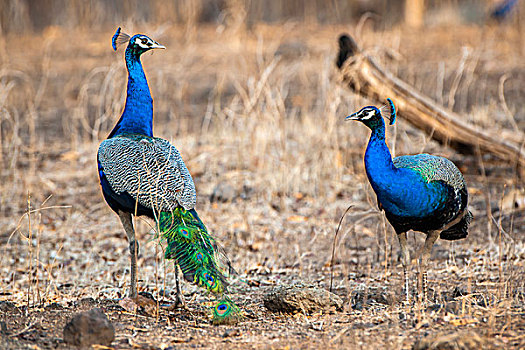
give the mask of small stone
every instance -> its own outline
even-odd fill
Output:
[[[20,313],[21,311],[13,302],[9,301],[0,301],[0,312],[7,314]]]
[[[210,201],[213,202],[228,202],[232,201],[235,197],[235,190],[230,184],[223,182],[216,185],[210,197]]]
[[[358,301],[356,303],[352,304],[351,308],[358,311],[362,311],[363,310],[363,306],[362,302]]]
[[[115,337],[115,332],[114,327],[100,308],[94,308],[94,309],[76,314],[65,326],[63,330],[63,338],[65,343],[73,346],[82,347],[87,347],[96,344],[107,346],[110,346]]]
[[[326,290],[316,286],[299,283],[292,285],[281,285],[273,288],[265,295],[263,299],[265,307],[271,311],[278,312],[293,313],[297,312],[314,313],[322,310],[337,309],[341,309],[343,305],[342,299],[338,296]]]
[[[228,329],[223,333],[222,338],[233,337],[242,335],[242,334],[241,330],[237,329]]]
[[[59,311],[64,309],[65,308],[61,305],[55,302],[54,302],[45,306],[45,309],[48,311]]]
[[[374,323],[366,322],[367,323],[358,322],[353,324],[352,328],[355,329],[361,330],[368,329],[372,328],[376,326]]]
[[[452,314],[456,315],[460,314],[462,307],[463,306],[461,301],[454,301],[456,300],[449,302],[446,303],[444,308],[446,312]]]
[[[357,310],[361,310],[370,306],[374,304],[380,304],[392,306],[399,302],[399,298],[391,291],[386,288],[366,288],[368,289],[354,291],[351,296],[351,304],[353,309]]]
[[[155,316],[157,313],[157,302],[151,294],[146,292],[140,292],[136,298],[131,298],[127,297],[119,301],[119,305],[127,311],[131,313],[136,313],[147,316]]]
[[[452,290],[451,296],[453,299],[468,295],[469,294],[466,288],[462,286],[455,286],[453,292]]]
[[[84,298],[73,303],[75,304],[72,304],[76,307],[81,308],[86,308],[95,306],[98,303],[91,297],[87,297],[85,298]]]
[[[240,196],[241,199],[246,200],[250,199],[254,193],[255,192],[254,188],[245,184],[242,189],[242,190],[239,196]]]

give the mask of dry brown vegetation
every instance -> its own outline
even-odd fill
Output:
[[[180,150],[197,184],[199,214],[224,246],[245,283],[235,284],[233,296],[247,316],[236,326],[211,326],[208,317],[209,297],[187,283],[183,287],[189,310],[160,309],[157,317],[130,314],[118,305],[129,281],[129,259],[124,232],[116,216],[102,200],[96,166],[96,149],[118,118],[125,99],[126,73],[121,51],[114,53],[109,42],[115,28],[69,29],[50,27],[40,33],[6,34],[0,40],[2,67],[0,74],[0,248],[1,348],[65,348],[61,329],[73,313],[99,305],[116,326],[115,348],[204,348],[409,348],[425,335],[461,330],[470,339],[473,331],[488,347],[523,348],[525,344],[525,196],[518,168],[492,159],[459,154],[432,141],[430,137],[404,123],[401,112],[396,126],[388,129],[388,142],[395,155],[426,152],[447,156],[460,167],[468,182],[474,219],[468,239],[454,242],[439,241],[434,248],[429,278],[436,307],[405,309],[400,302],[402,273],[396,236],[375,204],[375,196],[367,181],[361,158],[369,135],[364,126],[342,122],[345,116],[370,102],[348,91],[342,84],[334,64],[337,34],[347,30],[356,36],[363,48],[404,80],[484,130],[525,129],[523,28],[515,25],[487,26],[440,24],[415,31],[401,26],[382,31],[371,25],[320,25],[315,22],[257,23],[248,28],[234,25],[142,24],[122,23],[124,31],[146,33],[169,49],[142,57],[155,103],[155,134],[170,140]],[[354,205],[345,219],[337,243],[333,290],[346,301],[343,311],[291,315],[271,313],[263,307],[262,295],[275,284],[304,281],[328,288],[332,242],[339,218],[349,205]],[[173,264],[164,262],[149,221],[138,219],[137,228],[142,251],[139,260],[139,288],[165,303],[173,301]],[[211,202],[210,196],[218,184],[233,186],[235,196],[230,202]],[[410,233],[413,251],[422,243],[422,234]]]

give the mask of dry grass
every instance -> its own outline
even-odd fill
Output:
[[[399,119],[398,126],[389,130],[389,143],[398,155],[426,151],[453,159],[466,174],[475,220],[468,239],[452,243],[441,241],[434,247],[429,279],[441,308],[429,310],[414,309],[405,321],[399,298],[401,283],[397,239],[376,206],[361,163],[368,133],[363,126],[341,122],[346,115],[368,102],[341,87],[334,65],[336,35],[355,28],[307,26],[292,23],[276,26],[255,26],[250,32],[238,27],[141,26],[140,30],[167,46],[169,50],[142,57],[155,101],[156,134],[174,142],[194,176],[199,195],[197,209],[208,226],[217,235],[248,285],[238,284],[235,296],[249,317],[236,327],[213,327],[206,322],[206,297],[191,285],[183,286],[191,311],[161,311],[159,319],[126,314],[113,299],[121,297],[129,280],[127,244],[119,221],[103,201],[98,184],[95,150],[117,119],[124,103],[126,75],[121,52],[112,53],[109,40],[113,29],[84,32],[50,28],[41,36],[7,36],[0,79],[1,149],[0,239],[1,243],[0,272],[2,299],[15,303],[17,311],[2,303],[3,323],[7,329],[1,341],[16,349],[32,346],[64,348],[60,331],[71,313],[99,304],[117,325],[116,347],[164,348],[168,346],[256,348],[311,347],[408,348],[425,334],[467,328],[511,348],[524,346],[525,280],[523,276],[525,218],[524,205],[514,208],[515,199],[523,201],[523,184],[513,166],[456,154],[434,142]],[[359,37],[368,51],[382,57],[384,63],[409,82],[479,126],[496,130],[525,127],[524,91],[519,77],[524,77],[523,54],[516,45],[521,39],[515,28],[500,29],[461,27],[453,31],[439,26],[421,34],[401,29],[376,33],[365,25]],[[296,316],[271,314],[262,306],[261,295],[272,285],[304,280],[328,287],[331,244],[338,219],[349,204],[353,204],[338,240],[335,270],[335,290],[347,303],[343,312]],[[139,219],[137,225],[141,247],[139,262],[140,289],[158,295],[161,290],[172,291],[173,266],[160,260],[160,249],[152,237],[151,224]],[[229,183],[238,194],[232,203],[211,203],[209,197],[217,184]],[[423,238],[415,233],[410,240],[420,246]],[[502,90],[498,82],[505,73],[508,77]]]

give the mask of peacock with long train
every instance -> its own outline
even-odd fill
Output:
[[[345,118],[362,122],[372,131],[364,157],[366,173],[370,183],[377,196],[378,206],[384,211],[387,218],[397,234],[401,250],[406,298],[407,304],[409,300],[408,280],[407,271],[411,261],[407,243],[407,231],[411,230],[423,232],[427,235],[421,254],[420,266],[423,301],[427,300],[427,266],[432,247],[438,237],[445,240],[459,240],[467,237],[469,225],[473,217],[468,208],[468,193],[466,183],[459,169],[448,159],[427,154],[398,156],[393,159],[385,141],[385,123],[380,109],[369,105]],[[387,104],[383,109],[390,119],[390,125],[395,124],[396,112],[392,99],[388,99]]]
[[[139,248],[133,225],[132,216],[147,216],[155,221],[158,233],[166,239],[165,258],[174,260],[181,270],[185,280],[194,283],[219,296],[219,301],[214,310],[214,323],[225,323],[236,321],[241,316],[240,309],[223,293],[227,292],[228,278],[234,271],[229,260],[201,220],[195,209],[196,201],[196,192],[194,182],[178,150],[166,140],[153,136],[153,102],[140,58],[142,54],[154,49],[166,48],[145,35],[137,34],[132,37],[124,33],[118,28],[112,39],[112,46],[115,51],[119,45],[126,44],[125,60],[128,73],[127,96],[124,110],[120,118],[106,140],[100,144],[97,157],[99,174],[103,195],[107,203],[118,215],[128,238],[131,264],[131,280],[129,294],[131,298],[137,298],[137,257]],[[176,272],[177,303],[183,303],[177,270]]]

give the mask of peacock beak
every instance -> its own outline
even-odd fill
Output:
[[[157,43],[158,42],[154,42],[150,47],[150,49],[166,49],[166,47]]]
[[[354,113],[350,115],[345,118],[345,121],[354,120],[358,120],[360,119],[360,115],[359,117],[358,112],[357,112],[355,113]]]

